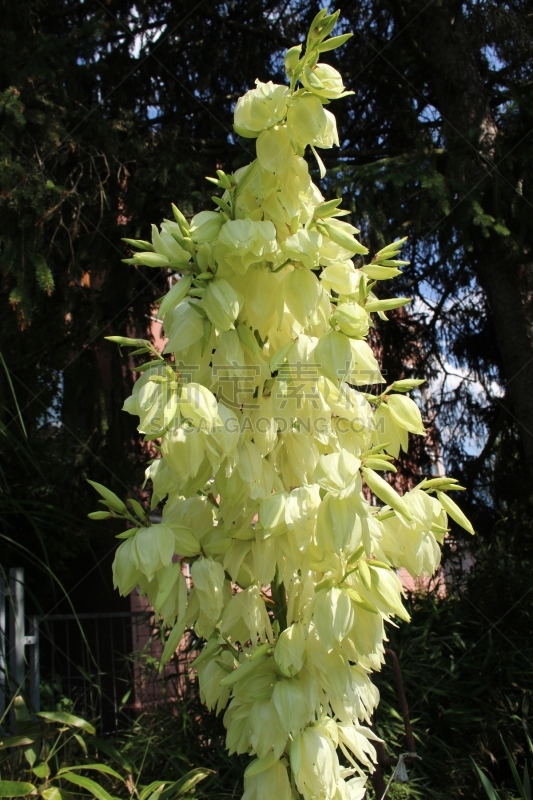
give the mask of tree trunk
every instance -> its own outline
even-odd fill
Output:
[[[501,357],[505,372],[505,388],[511,400],[512,416],[518,425],[524,452],[530,471],[533,475],[533,262],[517,266],[500,261],[493,253],[487,255],[483,263],[479,265],[478,278],[487,295]]]
[[[447,2],[431,6],[427,12],[422,12],[410,29],[414,48],[423,53],[433,100],[443,119],[442,131],[450,154],[450,169],[453,183],[465,199],[470,196],[480,200],[485,212],[498,218],[498,212],[493,210],[497,172],[494,156],[498,138],[498,128],[490,106],[489,93],[482,76],[481,35],[472,22],[463,16],[460,3]],[[504,372],[504,384],[510,400],[512,416],[518,426],[529,470],[533,478],[533,262],[525,249],[521,256],[516,247],[520,237],[511,235],[507,240],[492,233],[488,239],[484,238],[472,219],[468,236],[473,245],[473,252],[466,255],[487,297]],[[403,16],[397,21],[403,26],[413,14],[413,7],[403,4]]]

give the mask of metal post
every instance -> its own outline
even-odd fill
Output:
[[[30,656],[30,700],[33,713],[35,714],[40,711],[40,660],[39,637],[39,618],[36,614],[31,617],[30,636],[25,637],[27,644],[31,645]]]
[[[25,673],[24,652],[24,572],[24,568],[10,568],[10,680],[10,689],[13,694],[20,694],[23,690]]]
[[[397,654],[389,648],[385,648],[385,654],[391,658],[393,667],[396,685],[396,689],[399,700],[405,731],[406,742],[409,749],[409,753],[403,754],[400,759],[413,759],[417,758],[415,741],[411,725],[408,707],[399,660]],[[388,767],[398,764],[399,758],[389,757],[383,743],[381,742],[376,742],[375,747],[377,755],[377,764],[371,780],[377,800],[383,800],[386,794],[387,789],[383,775],[383,767]],[[395,779],[394,774],[391,780]]]
[[[8,590],[2,573],[0,575],[0,721],[5,713],[6,703],[6,625],[5,598]]]

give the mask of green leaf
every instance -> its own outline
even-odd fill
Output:
[[[512,755],[504,741],[502,737],[500,737],[503,745],[510,768],[521,799],[522,800],[531,800],[531,798],[526,795],[525,787],[520,778],[513,759]]]
[[[220,681],[218,685],[225,686],[230,686],[253,671],[266,660],[267,656],[261,656],[254,661],[246,661],[241,664],[227,676]]]
[[[361,559],[358,563],[358,572],[363,584],[367,590],[371,590],[371,577],[369,567],[365,559]]]
[[[134,258],[122,259],[123,262],[129,264],[146,266],[152,268],[161,268],[169,266],[169,259],[165,256],[155,252],[144,252],[133,255]]]
[[[91,734],[95,734],[95,728],[88,721],[65,712],[38,712],[37,716],[38,716],[48,722],[55,722],[69,726],[82,729]]]
[[[135,527],[116,535],[115,538],[122,539],[127,539],[132,537],[138,532],[139,528]]]
[[[98,800],[117,800],[113,796],[108,793],[104,788],[91,779],[77,774],[73,772],[65,772],[61,775],[61,779],[65,779],[74,784],[89,791]]]
[[[363,475],[367,484],[373,493],[380,499],[408,520],[412,520],[412,515],[406,503],[389,483],[371,469],[364,467],[362,469]]]
[[[64,800],[69,796],[62,792],[59,788],[55,787],[51,787],[46,789],[41,792],[41,796],[46,800]]]
[[[134,768],[131,762],[119,751],[113,746],[107,742],[93,736],[91,742],[96,748],[109,756],[118,764],[129,773],[133,773]]]
[[[474,761],[474,766],[480,780],[489,800],[500,800],[499,796],[496,792],[488,779],[475,762]]]
[[[202,768],[197,768],[191,770],[174,784],[173,789],[178,795],[184,795],[188,793],[200,782],[211,775],[215,774],[214,770]],[[163,793],[163,799],[170,791],[170,787]]]
[[[95,520],[101,520],[108,519],[112,517],[112,513],[105,511],[97,511],[93,512],[91,512],[86,516],[90,519]]]
[[[394,278],[402,272],[396,268],[388,266],[384,266],[373,264],[362,266],[362,271],[371,278],[375,280],[388,280]]]
[[[24,751],[24,756],[30,767],[33,767],[37,759],[38,754],[36,748],[32,746],[28,746]]]
[[[88,755],[87,746],[85,741],[82,736],[78,734],[74,734],[74,737],[80,746],[86,756]]]
[[[472,525],[466,516],[455,502],[445,493],[437,491],[437,497],[446,512],[454,521],[468,532],[473,535],[475,532]]]
[[[122,238],[122,240],[131,246],[137,249],[144,251],[154,252],[154,246],[150,242],[143,240],[139,240],[126,238]]]
[[[278,760],[274,752],[270,751],[267,755],[261,758],[257,758],[252,761],[245,770],[244,777],[248,778],[261,773],[272,766]]]
[[[161,366],[162,363],[164,363],[164,359],[160,359],[158,360],[154,360],[146,362],[144,364],[132,368],[132,371],[137,372],[143,372],[149,369],[157,366]]]
[[[531,794],[531,784],[529,774],[527,761],[524,765],[523,781],[522,782],[524,790],[528,800],[531,800],[532,795]]]
[[[141,519],[146,519],[146,513],[144,509],[140,503],[136,500],[132,498],[129,498],[128,501],[131,505],[135,514]]]
[[[103,338],[111,342],[116,343],[120,346],[129,347],[139,347],[144,346],[148,348],[150,344],[147,340],[137,339],[132,339],[127,337],[117,336],[108,336]]]
[[[139,795],[139,800],[145,800],[154,794],[160,794],[169,781],[154,781],[143,788]]]
[[[89,764],[85,764],[66,767],[59,770],[56,777],[60,776],[67,772],[81,770],[92,770],[111,775],[124,782],[124,779],[118,772],[108,765],[101,763],[91,763]]]
[[[123,513],[127,513],[127,508],[117,495],[104,486],[94,481],[87,479],[87,481],[101,496],[113,510]]]
[[[289,341],[282,346],[274,355],[271,360],[269,366],[271,373],[276,372],[279,368],[285,361],[291,348],[293,347],[294,343],[293,341]]]
[[[266,642],[255,649],[250,658],[250,662],[255,660],[264,654],[269,652],[269,651],[272,646],[270,642]]]
[[[366,466],[375,470],[382,470],[391,471],[395,473],[397,472],[396,467],[387,460],[382,459],[375,457],[371,457],[364,460]]]
[[[180,227],[181,233],[187,234],[190,228],[186,218],[185,217],[182,212],[178,209],[176,205],[172,203],[171,205],[174,216]]]
[[[442,489],[442,491],[447,491],[454,490],[459,481],[454,478],[449,478],[444,476],[430,479],[425,479],[415,488],[423,488],[426,490]]]
[[[403,379],[393,382],[391,389],[397,392],[407,392],[425,383],[425,379]]]
[[[13,797],[23,797],[28,795],[36,790],[36,787],[31,783],[19,781],[8,781],[0,780],[0,797],[12,798]]]
[[[40,778],[47,778],[50,774],[50,768],[47,762],[44,762],[37,765],[33,766],[32,770],[35,775]]]
[[[162,319],[168,310],[179,304],[185,297],[192,283],[192,277],[190,274],[182,276],[171,288],[162,301],[157,314],[158,319]]]
[[[32,744],[35,740],[25,735],[15,735],[1,741],[0,744],[0,751],[10,747],[15,747]]]
[[[333,37],[320,44],[318,47],[318,51],[321,53],[330,51],[335,49],[341,46],[349,40],[353,36],[353,32]]]
[[[365,310],[370,312],[392,310],[404,306],[412,301],[412,298],[402,297],[394,298],[379,300],[367,301],[365,305]]]
[[[342,587],[343,589],[353,601],[354,603],[370,613],[379,614],[378,609],[362,598],[355,590],[350,587],[346,588]]]
[[[168,662],[176,650],[185,630],[185,621],[178,621],[174,626],[171,631],[165,644],[164,650],[160,662],[161,666]]]
[[[334,215],[338,207],[342,202],[342,198],[339,198],[324,202],[323,202],[316,206],[313,216],[316,218],[323,219]]]

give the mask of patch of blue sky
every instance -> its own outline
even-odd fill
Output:
[[[62,371],[56,370],[54,373],[53,381],[54,395],[51,403],[39,418],[38,423],[40,427],[45,427],[49,426],[57,428],[62,427],[62,417],[64,393],[64,377]]]
[[[444,403],[455,405],[460,397],[467,395],[480,407],[486,408],[494,401],[502,398],[505,393],[504,388],[498,380],[496,374],[487,376],[482,379],[452,353],[452,346],[455,338],[454,331],[456,315],[482,306],[483,298],[480,288],[474,285],[457,288],[453,295],[444,302],[439,312],[439,319],[435,327],[437,342],[442,356],[440,360],[438,377],[428,383],[427,397],[429,406],[436,406]],[[459,433],[464,451],[467,455],[475,456],[480,453],[486,440],[487,430],[483,425],[477,431],[469,431],[463,423],[461,408],[457,406],[456,418],[444,425],[437,422],[445,453]],[[413,315],[429,324],[442,295],[430,281],[422,281],[418,288],[418,294],[410,308]]]
[[[497,71],[501,70],[505,66],[505,62],[501,60],[498,54],[497,50],[495,46],[490,44],[488,44],[481,47],[481,51],[487,60],[490,68]]]
[[[129,46],[130,55],[137,59],[143,55],[146,48],[156,43],[166,30],[165,26],[162,26],[134,34],[133,29],[131,32],[131,40]]]

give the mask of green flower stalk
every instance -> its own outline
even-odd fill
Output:
[[[364,796],[366,774],[374,770],[376,736],[368,727],[379,696],[369,677],[384,661],[385,623],[397,617],[408,621],[396,568],[404,567],[414,576],[435,572],[450,516],[472,533],[471,525],[446,492],[459,488],[453,479],[441,478],[423,482],[401,496],[379,472],[396,471],[391,461],[408,448],[409,434],[425,434],[420,411],[406,394],[421,381],[400,380],[374,396],[362,388],[384,383],[376,358],[365,340],[375,312],[384,320],[387,310],[405,305],[409,298],[379,300],[374,293],[377,281],[393,279],[407,262],[397,258],[404,240],[393,242],[364,264],[367,251],[337,200],[326,200],[311,179],[304,153],[310,145],[324,174],[318,150],[338,145],[337,124],[329,103],[347,95],[340,73],[319,58],[349,40],[349,34],[328,39],[338,16],[322,10],[313,21],[306,45],[289,49],[285,62],[289,86],[259,82],[236,103],[235,132],[256,140],[257,159],[231,176],[219,171],[212,181],[223,193],[213,199],[216,210],[203,211],[189,221],[174,207],[174,219],[153,227],[152,242],[129,241],[139,252],[128,263],[174,270],[177,278],[158,311],[168,340],[163,358],[146,342],[112,337],[151,355],[124,409],[140,418],[139,431],[156,442],[159,455],[145,472],[153,487],[152,507],[164,501],[161,523],[151,526],[137,503],[130,509],[97,484],[110,515],[134,520],[114,558],[114,585],[125,595],[137,584],[171,630],[163,658],[169,658],[189,626],[208,642],[195,663],[202,700],[224,718],[229,752],[254,756],[245,774],[245,800],[291,799],[356,800]],[[178,557],[189,562],[193,587],[188,594]]]

